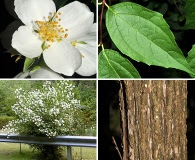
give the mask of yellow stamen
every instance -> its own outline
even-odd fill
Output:
[[[36,20],[35,22],[36,24],[36,28],[35,30],[37,34],[38,34],[40,39],[46,42],[51,42],[51,43],[55,42],[59,42],[62,41],[63,38],[67,38],[68,36],[68,29],[63,29],[63,27],[58,22],[62,20],[58,17],[61,15],[61,12],[56,13],[55,11],[53,14],[54,15],[49,15],[47,18],[49,19],[45,21],[40,21]],[[45,48],[49,48],[51,46],[49,45]]]
[[[64,36],[64,38],[67,38],[68,36],[67,32]]]

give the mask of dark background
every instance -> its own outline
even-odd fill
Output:
[[[120,114],[118,96],[119,86],[120,88],[118,81],[114,81],[108,80],[107,81],[99,80],[98,83],[98,149],[99,147],[98,154],[98,158],[101,160],[120,160],[118,153],[115,148],[115,146],[112,141],[112,136],[114,136],[116,141],[119,148],[121,147],[121,137],[120,133],[117,128],[119,127],[117,125],[115,130],[109,128],[111,122],[113,122],[110,111],[116,110],[114,111],[117,111],[113,113],[116,113],[115,117],[119,116],[116,114]],[[195,81],[193,80],[189,80],[187,86],[188,93],[187,100],[188,115],[187,122],[187,138],[188,142],[187,147],[188,156],[188,160],[195,160],[195,154],[194,150],[195,146],[195,113]]]
[[[10,53],[6,53],[7,50],[5,49],[0,40],[0,78],[12,78],[18,74],[18,73],[22,72],[24,63],[25,57],[24,57],[16,63],[15,61],[17,57],[15,56],[13,57],[12,58]],[[15,20],[16,20],[13,16],[9,14],[5,7],[4,0],[1,0],[0,1],[0,20],[1,18],[0,27],[0,33],[5,30],[8,25]],[[79,1],[86,4],[94,14],[94,22],[96,22],[96,5],[90,0],[77,0]],[[74,0],[54,0],[56,3],[57,8],[59,8],[59,6],[65,2],[67,4],[73,1]],[[88,77],[84,77],[79,75],[75,73],[74,75],[70,77],[62,75],[63,77],[68,78],[94,78],[97,76],[95,75]],[[15,1],[13,0],[5,0],[6,1]],[[12,7],[11,5],[10,7]],[[1,37],[0,39],[1,41]]]
[[[180,48],[183,52],[186,57],[188,52],[191,49],[193,44],[195,44],[195,31],[193,30],[183,30],[182,27],[184,26],[185,22],[186,21],[184,8],[186,0],[132,0],[108,0],[106,1],[109,5],[113,5],[122,2],[133,2],[141,5],[154,11],[160,12],[169,25],[171,30],[173,33],[175,37],[177,43]],[[175,69],[166,69],[161,67],[153,66],[149,66],[143,63],[139,62],[139,63],[133,60],[125,55],[121,54],[125,57],[130,60],[131,63],[133,64],[140,74],[141,78],[190,78],[190,76],[186,73],[182,71]],[[117,51],[121,53],[114,44],[111,40],[108,34],[105,24],[105,15],[107,8],[106,6],[105,8],[103,22],[103,40],[104,48],[107,49],[112,49]],[[98,10],[98,14],[100,17],[101,9],[101,5],[99,5]],[[99,52],[101,51],[101,47],[99,47]]]

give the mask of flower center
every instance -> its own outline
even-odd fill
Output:
[[[62,20],[58,17],[62,14],[60,12],[56,13],[55,11],[54,14],[50,16],[48,16],[48,20],[46,21],[35,21],[35,32],[38,33],[40,39],[44,41],[51,42],[60,42],[63,38],[67,38],[68,34],[68,29],[63,29],[59,23],[59,21],[61,21]],[[50,47],[50,45],[47,46]]]

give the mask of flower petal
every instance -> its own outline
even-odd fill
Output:
[[[29,70],[28,70],[24,72],[21,72],[14,77],[15,79],[18,78],[22,79],[28,77],[30,74]]]
[[[68,76],[72,76],[77,69],[81,66],[81,55],[78,50],[74,48],[71,44],[71,43],[64,41],[63,41],[59,43],[58,42],[51,44],[51,47],[50,47],[44,51],[43,55],[45,62],[48,66],[50,68],[56,72],[59,73],[61,73]]]
[[[49,13],[52,13],[56,11],[56,8],[54,2],[51,0],[15,0],[14,4],[15,6],[15,12],[16,12],[18,16],[25,25],[29,25],[32,26],[32,21],[38,20],[42,21],[46,19],[43,18],[47,18],[49,15]]]
[[[94,20],[94,15],[85,4],[75,1],[73,2],[68,4],[61,8],[60,8],[58,12],[61,12],[60,19],[61,19],[60,24],[64,29],[68,29],[68,35],[67,39],[72,40],[76,40],[84,35],[88,32],[92,25]]]
[[[53,78],[51,79],[55,78],[62,79],[64,78],[57,73],[48,68],[44,67],[43,67],[41,68],[40,68],[37,70],[30,74],[31,78]]]
[[[84,37],[77,39],[77,42],[82,41],[90,45],[91,46],[97,47],[97,35],[96,37],[97,33],[96,35],[97,30],[96,32],[97,26],[97,25],[95,22],[91,27],[89,31]]]
[[[12,40],[12,47],[16,49],[17,51],[26,57],[31,58],[38,57],[42,52],[42,47],[41,49],[42,41],[38,39],[38,37],[35,32],[33,32],[31,27],[25,26],[20,26],[17,31],[14,32]]]
[[[82,63],[81,67],[75,72],[83,76],[90,76],[96,74],[97,71],[96,66],[96,62],[97,56],[96,51],[96,47],[91,46],[86,44],[76,44],[75,48],[76,47],[81,53],[83,57],[84,56],[82,59]]]

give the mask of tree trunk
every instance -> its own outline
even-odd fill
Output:
[[[137,80],[135,81],[131,80],[129,81],[121,81],[121,86],[119,94],[120,100],[121,114],[122,126],[123,156],[123,160],[187,160],[187,143],[186,136],[187,128],[186,124],[187,112],[187,81],[163,80]]]

